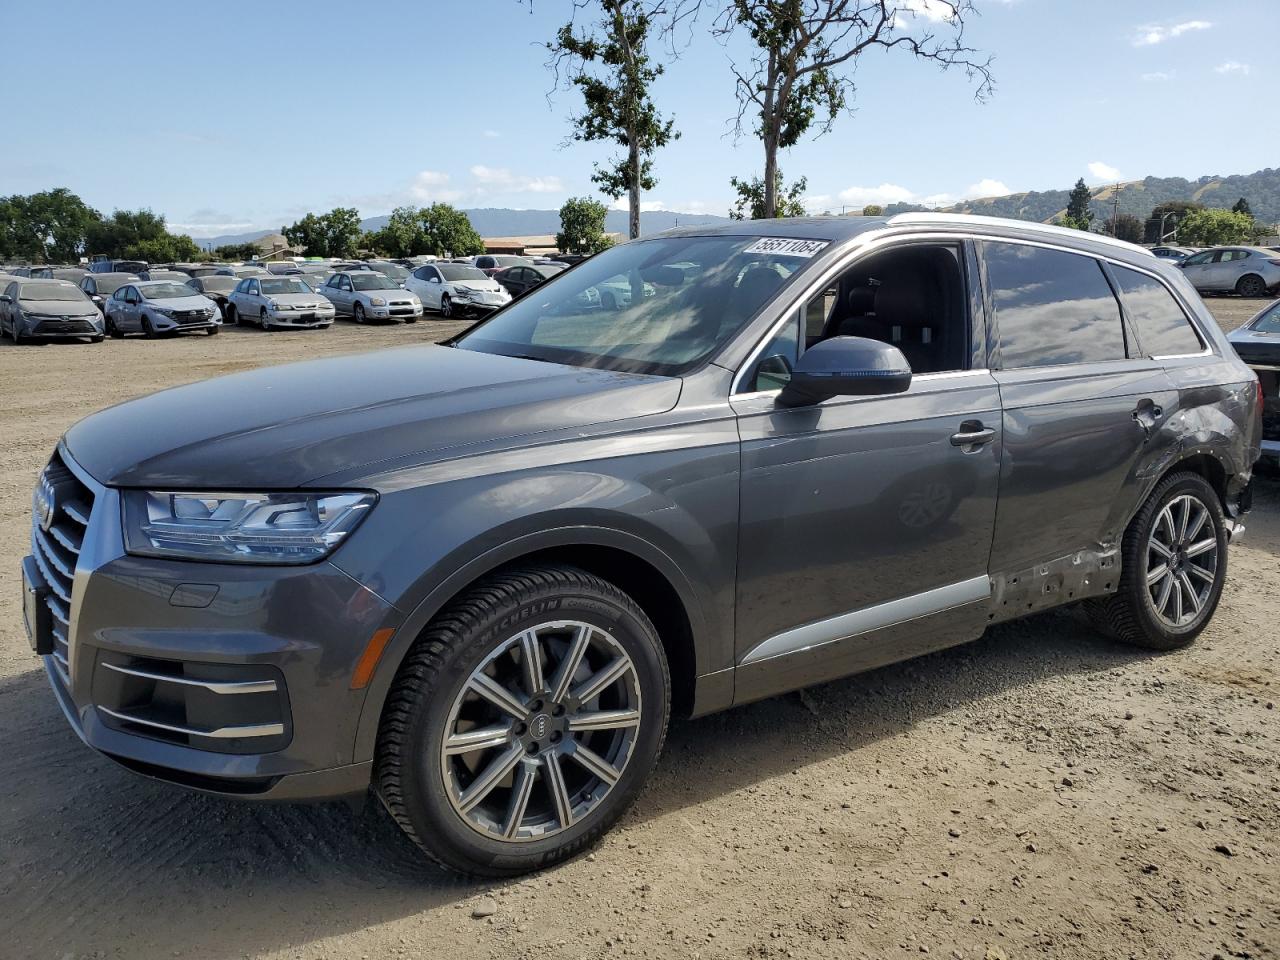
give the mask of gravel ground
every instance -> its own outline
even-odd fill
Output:
[[[1280,663],[1274,638],[1280,615],[1280,482],[1261,480],[1246,536],[1232,549],[1230,575],[1218,615],[1196,646],[1157,656],[1106,643],[1069,609],[1001,627],[974,644],[712,717],[676,723],[650,789],[595,853],[538,876],[503,884],[465,882],[425,865],[376,805],[251,805],[202,797],[135,777],[83,747],[62,718],[21,633],[17,569],[27,542],[32,482],[63,429],[94,409],[167,386],[255,366],[440,337],[458,326],[429,321],[413,326],[269,334],[230,329],[215,337],[0,349],[5,457],[0,467],[0,957],[317,957],[588,958],[621,956],[778,958],[939,956],[970,958],[1275,957],[1280,950]],[[1261,303],[1219,298],[1209,303],[1225,328],[1235,327]]]

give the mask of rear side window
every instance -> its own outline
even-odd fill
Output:
[[[1119,305],[1099,263],[1092,257],[1015,243],[985,242],[984,252],[999,336],[1002,367],[1006,369],[1116,360],[1127,357]]]
[[[1172,356],[1199,353],[1204,348],[1183,310],[1168,289],[1155,278],[1113,264],[1112,270],[1118,284],[1122,301],[1137,329],[1137,337],[1146,356]]]

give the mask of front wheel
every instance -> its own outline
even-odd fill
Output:
[[[440,314],[443,318],[448,319],[453,318],[454,311],[451,299],[447,294],[441,296]]]
[[[106,333],[113,339],[122,339],[124,335],[117,327],[112,317],[108,316],[105,320]]]
[[[220,328],[217,326],[213,326],[205,329],[208,336],[218,335]]]
[[[239,326],[239,318],[238,313],[234,305],[228,304],[225,310],[225,322],[229,325]]]
[[[654,765],[666,733],[670,700],[670,680],[664,652],[651,621],[632,599],[612,584],[570,566],[533,566],[493,576],[469,591],[437,617],[407,654],[388,696],[380,725],[375,784],[384,805],[410,837],[430,856],[454,870],[485,876],[507,876],[542,868],[578,854],[598,840],[635,799]]]
[[[144,316],[141,321],[141,325],[145,336],[149,339],[156,339],[159,335],[152,322],[150,316]]]
[[[1128,526],[1122,544],[1122,572],[1116,594],[1087,602],[1086,608],[1094,624],[1106,634],[1132,644],[1158,650],[1170,650],[1188,645],[1207,627],[1219,601],[1226,577],[1228,540],[1221,501],[1212,486],[1197,473],[1175,473],[1163,480]]]
[[[364,324],[366,319],[364,308],[360,303],[355,303],[353,307],[353,319],[356,324]]]
[[[259,323],[260,329],[265,332],[269,330],[270,326],[268,318],[268,313],[265,307],[260,309]]]

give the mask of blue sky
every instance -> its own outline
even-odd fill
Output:
[[[6,3],[5,79],[0,84],[6,133],[0,155],[0,195],[66,185],[99,209],[149,207],[196,237],[278,227],[309,211],[350,204],[371,217],[400,204],[446,200],[461,205],[554,209],[568,196],[592,193],[591,164],[609,153],[603,145],[565,145],[575,94],[550,91],[542,43],[569,14],[570,0],[488,0],[462,2],[118,3],[108,15],[96,3]],[[1139,177],[1243,173],[1280,163],[1280,129],[1274,121],[1280,1],[1270,0],[975,0],[982,14],[968,29],[969,42],[995,56],[996,93],[979,105],[961,72],[944,74],[903,54],[869,54],[858,67],[856,109],[827,136],[808,139],[780,158],[787,179],[808,176],[811,207],[818,210],[890,201],[949,202],[965,197]],[[762,170],[762,151],[750,136],[735,142],[729,129],[735,106],[728,59],[743,50],[716,42],[701,25],[653,92],[684,136],[656,156],[657,189],[644,198],[650,208],[724,214],[730,199],[729,177]],[[931,0],[901,0],[926,8]]]

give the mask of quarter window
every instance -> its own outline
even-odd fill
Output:
[[[1198,353],[1204,348],[1183,310],[1168,289],[1156,279],[1133,270],[1114,265],[1112,269],[1126,310],[1137,329],[1138,338],[1146,356],[1172,356]]]
[[[1015,243],[986,242],[983,247],[999,336],[1001,364],[1005,369],[1117,360],[1127,357],[1119,305],[1098,261],[1089,256]]]

